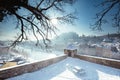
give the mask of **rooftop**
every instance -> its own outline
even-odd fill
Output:
[[[89,62],[75,58],[73,58],[69,57],[57,63],[51,65],[40,70],[34,72],[28,73],[26,73],[22,75],[14,77],[7,79],[8,80],[120,80],[120,69],[118,69],[102,65]]]

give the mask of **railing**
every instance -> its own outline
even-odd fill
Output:
[[[120,60],[111,59],[99,57],[92,56],[86,55],[81,55],[75,54],[74,57],[84,60],[91,62],[92,62],[104,65],[116,68],[120,69]]]
[[[35,62],[24,64],[12,67],[1,69],[0,70],[0,80],[2,79],[3,80],[7,78],[13,77],[19,75],[26,73],[27,73],[38,70],[45,67],[57,62],[58,62],[68,57],[66,55],[62,55],[64,56],[61,56],[49,59],[45,60],[43,60]]]

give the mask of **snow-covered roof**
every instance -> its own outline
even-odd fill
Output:
[[[112,40],[108,38],[104,38],[103,41],[104,42],[112,42]]]
[[[66,49],[70,50],[74,50],[77,49],[74,44],[69,44]]]

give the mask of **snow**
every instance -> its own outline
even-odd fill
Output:
[[[46,51],[46,49],[42,50],[41,48],[33,46],[33,47],[26,45],[25,47],[23,46],[17,46],[14,48],[16,51],[20,51],[17,53],[12,50],[11,52],[11,50],[7,51],[7,48],[2,46],[0,46],[0,63],[3,63],[3,61],[10,61],[16,59],[14,58],[19,58],[19,57],[24,59],[28,62],[30,62],[46,59],[51,58],[65,54],[61,51],[60,53],[60,51],[56,51],[50,50]]]
[[[47,51],[33,51],[29,54],[28,61],[30,61],[31,62],[43,60],[56,57],[59,56],[64,55],[64,53],[59,51],[45,52]]]
[[[41,60],[51,58],[65,54],[61,51],[57,51],[49,49],[43,49],[43,50],[39,47],[33,46],[33,47],[26,45],[27,46],[22,47],[24,46],[17,46],[17,48],[15,49],[19,50],[19,49],[23,50],[27,52],[27,56],[31,62],[32,61]],[[24,54],[23,53],[23,55],[24,55]],[[46,57],[46,55],[47,55],[47,56]]]
[[[75,58],[74,58],[69,57],[57,63],[51,65],[40,70],[34,72],[28,73],[26,73],[22,75],[14,77],[13,77],[6,80],[120,80],[120,69],[118,69],[110,67],[97,64],[85,61]],[[74,71],[75,70],[77,71]]]
[[[68,44],[67,48],[65,48],[69,50],[73,50],[77,49],[74,44]]]

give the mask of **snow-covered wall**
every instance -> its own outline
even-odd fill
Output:
[[[30,72],[35,71],[39,69],[43,68],[52,64],[60,61],[68,57],[66,55],[62,55],[64,56],[61,56],[49,59],[45,60],[43,60],[35,62],[25,64],[17,66],[7,68],[1,69],[0,70],[0,80],[2,79],[3,80],[7,78],[8,78],[22,74]]]
[[[102,57],[109,58],[116,59],[120,60],[120,54],[118,51],[118,53],[111,51],[111,49],[110,48],[98,47],[96,46],[90,47],[87,45],[82,45],[78,47],[78,53],[80,54],[89,55]]]
[[[120,60],[117,60],[105,58],[92,56],[86,55],[81,55],[75,54],[75,57],[80,59],[85,60],[87,61],[96,63],[108,66],[120,69]]]

